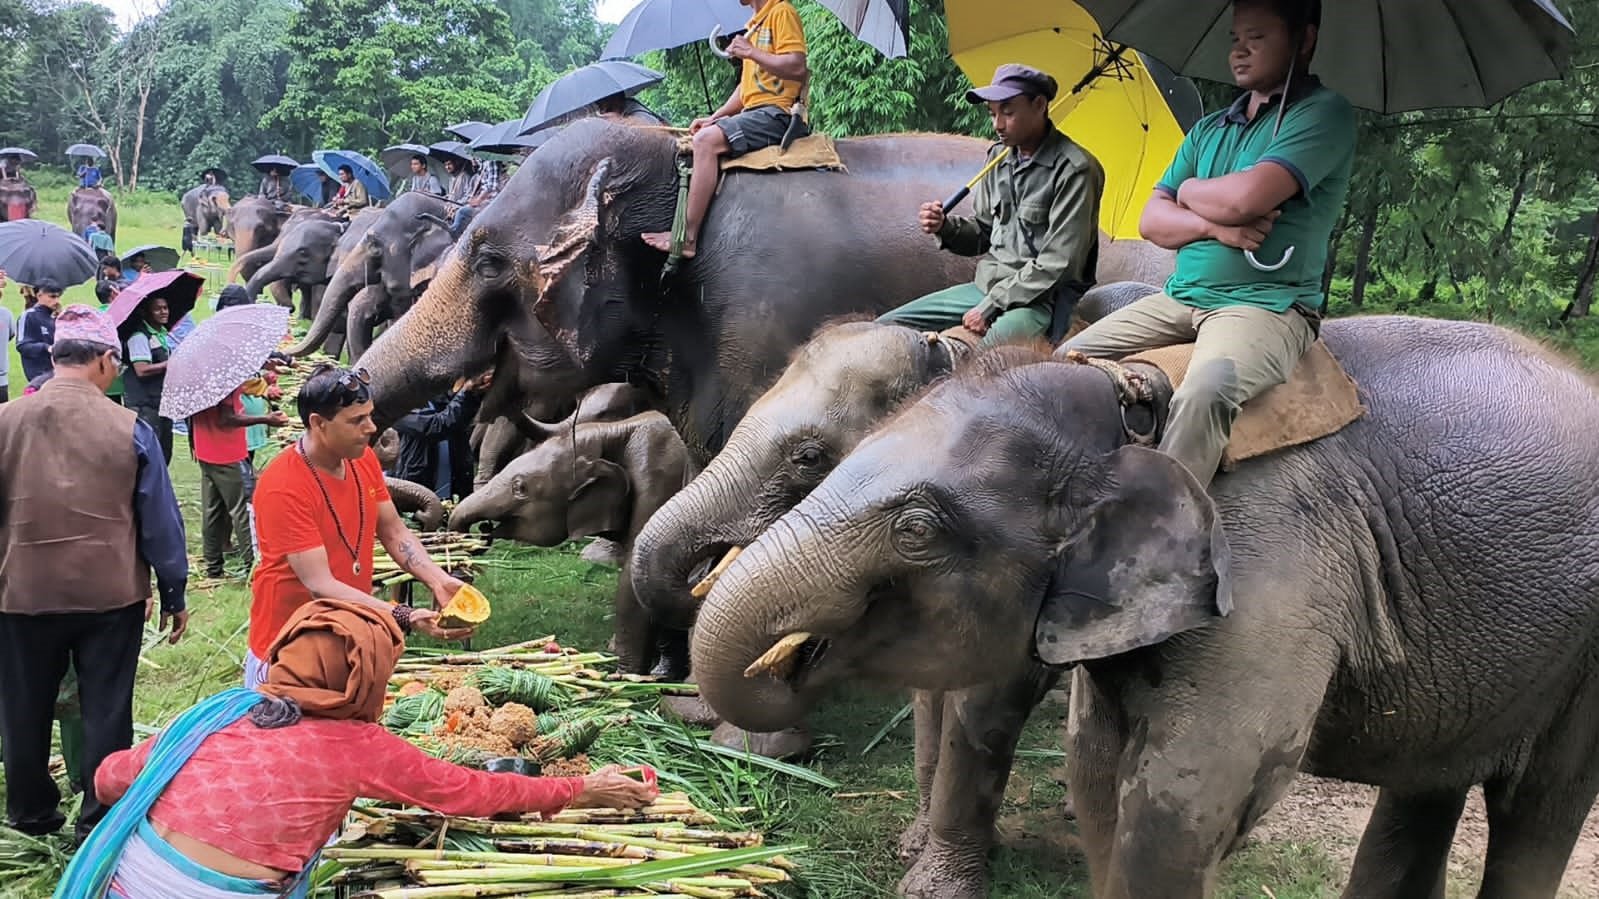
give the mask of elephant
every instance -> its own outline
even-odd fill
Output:
[[[310,318],[329,279],[335,251],[347,227],[345,222],[321,212],[294,215],[272,246],[253,251],[248,262],[242,257],[234,266],[241,271],[247,265],[253,265],[261,255],[271,252],[270,258],[249,276],[245,286],[252,299],[259,295],[262,289],[270,285],[278,298],[280,305],[292,305],[293,292],[300,292],[300,313],[303,318]]]
[[[102,229],[114,238],[116,233],[117,211],[114,197],[107,191],[98,187],[92,188],[78,187],[70,195],[67,204],[67,217],[73,232],[81,236],[90,224],[99,224]]]
[[[1302,770],[1381,788],[1344,895],[1364,899],[1444,896],[1448,850],[1470,787],[1485,786],[1490,834],[1481,898],[1553,899],[1570,851],[1599,789],[1599,596],[1599,464],[1590,437],[1599,426],[1599,393],[1577,368],[1511,331],[1483,324],[1374,316],[1326,322],[1320,337],[1360,388],[1366,414],[1331,436],[1243,461],[1205,488],[1173,458],[1136,444],[1125,416],[1136,408],[1157,420],[1170,386],[1155,374],[1151,400],[1127,397],[1099,367],[1001,348],[938,384],[860,443],[821,484],[748,547],[715,584],[697,619],[691,654],[703,697],[730,721],[764,731],[799,721],[830,684],[852,678],[934,692],[1027,681],[1041,665],[1073,671],[1066,742],[1071,794],[1096,899],[1212,896],[1218,867]],[[917,896],[982,896],[986,830],[936,832],[901,889]]]
[[[551,436],[515,460],[483,487],[461,501],[450,517],[450,529],[464,532],[480,522],[495,521],[494,536],[547,547],[586,536],[604,536],[621,543],[626,556],[639,529],[685,482],[691,465],[685,446],[667,418],[655,411],[614,422],[587,422],[566,428],[553,426]],[[634,599],[625,561],[615,597],[615,650],[623,670],[637,674],[651,670],[658,629]]]
[[[650,396],[644,391],[624,382],[599,386],[585,393],[574,408],[565,409],[564,420],[553,426],[541,424],[543,420],[556,417],[551,412],[562,407],[535,399],[519,413],[496,418],[488,423],[478,449],[477,476],[474,489],[480,488],[512,461],[552,435],[563,433],[575,425],[588,422],[622,420],[651,410]]]
[[[622,379],[649,386],[701,465],[719,448],[749,405],[779,373],[790,352],[824,320],[844,313],[883,312],[915,297],[973,277],[973,261],[943,252],[915,226],[915,209],[980,168],[988,145],[977,139],[923,134],[840,140],[837,149],[849,172],[727,173],[705,224],[698,255],[662,284],[664,255],[643,245],[640,234],[670,228],[677,194],[677,141],[668,133],[588,118],[564,127],[525,161],[501,193],[475,218],[421,300],[375,342],[362,363],[372,374],[378,420],[390,422],[469,371],[546,354],[551,341],[569,354],[575,390]]]
[[[386,476],[385,484],[397,509],[403,513],[411,513],[416,515],[418,523],[425,532],[439,530],[445,522],[445,510],[442,502],[432,489],[414,482]]]
[[[223,234],[231,204],[230,194],[225,186],[218,184],[202,184],[190,189],[182,195],[181,202],[186,221],[193,226],[195,236],[202,237],[208,234]]]
[[[32,217],[37,204],[37,194],[34,188],[26,179],[18,175],[17,177],[0,179],[0,221],[18,220]]]
[[[275,241],[289,216],[280,212],[272,202],[257,196],[246,196],[227,211],[227,233],[233,239],[236,259],[240,259],[255,250],[269,246]]]
[[[319,348],[328,337],[343,330],[347,336],[352,361],[360,357],[371,344],[373,331],[384,321],[401,317],[414,303],[418,289],[430,282],[434,270],[455,242],[441,222],[448,219],[448,205],[441,199],[418,191],[401,195],[380,211],[363,240],[364,254],[347,256],[345,266],[332,274],[323,302],[305,338],[290,351],[295,355],[304,355]]]

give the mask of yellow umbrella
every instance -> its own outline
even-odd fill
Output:
[[[1106,185],[1101,208],[1101,228],[1113,238],[1137,238],[1140,213],[1154,187],[1174,157],[1187,129],[1198,116],[1200,102],[1194,85],[1170,75],[1161,65],[1157,78],[1150,63],[1129,47],[1105,41],[1094,18],[1071,0],[945,0],[952,58],[975,84],[986,84],[1001,63],[1022,63],[1053,75],[1062,85],[1051,114],[1060,128],[1097,158],[1105,170]],[[993,168],[992,164],[967,186],[973,186]]]

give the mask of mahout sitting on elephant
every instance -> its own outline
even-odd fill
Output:
[[[116,234],[117,211],[114,197],[101,187],[81,187],[74,189],[67,202],[67,216],[73,232],[83,237],[89,225],[94,224],[113,238]]]
[[[1298,769],[1382,788],[1345,895],[1378,899],[1442,895],[1451,836],[1470,787],[1484,785],[1491,834],[1481,896],[1550,899],[1599,786],[1599,558],[1599,459],[1591,450],[1599,397],[1580,371],[1524,338],[1494,326],[1393,317],[1328,321],[1322,338],[1360,388],[1367,413],[1331,436],[1240,462],[1204,489],[1179,461],[1132,443],[1118,384],[1101,369],[1004,348],[933,388],[866,439],[812,492],[744,551],[715,585],[696,622],[692,661],[705,700],[736,724],[765,731],[798,722],[830,683],[853,678],[932,691],[1027,680],[1038,664],[1074,669],[1067,745],[1071,790],[1097,899],[1212,895],[1218,865],[1289,786]],[[937,830],[901,887],[916,896],[982,896],[988,829]]]
[[[223,185],[215,183],[205,183],[192,188],[183,194],[180,201],[187,222],[193,226],[194,237],[203,237],[209,234],[223,234],[226,226],[226,217],[232,203],[228,189]]]

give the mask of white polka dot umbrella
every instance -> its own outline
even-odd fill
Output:
[[[245,382],[256,375],[269,356],[281,343],[288,331],[290,309],[274,304],[255,304],[224,309],[199,324],[174,351],[169,361],[163,386],[160,415],[173,420],[184,419],[220,403]]]

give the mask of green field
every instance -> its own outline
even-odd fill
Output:
[[[826,704],[812,721],[819,740],[814,766],[843,785],[842,792],[871,795],[842,801],[803,785],[761,784],[738,802],[762,807],[759,825],[784,842],[803,842],[814,848],[799,858],[805,868],[803,895],[844,899],[891,895],[902,869],[894,854],[898,836],[915,811],[910,723],[901,726],[867,756],[861,750],[905,702],[905,696],[850,689]],[[1086,871],[1060,807],[1065,795],[1058,747],[1063,705],[1050,701],[1038,710],[1029,728],[1003,813],[1002,840],[993,862],[992,896],[1019,899],[1088,896]],[[543,550],[500,545],[489,555],[493,562],[479,582],[497,611],[475,642],[484,648],[553,633],[565,644],[586,648],[603,648],[610,634],[609,610],[616,572],[581,561],[577,547]],[[240,679],[249,594],[243,583],[232,582],[190,590],[190,634],[177,646],[154,644],[145,653],[137,687],[136,720],[144,727],[158,728],[189,704]],[[1345,872],[1333,853],[1348,851],[1348,837],[1335,836],[1313,845],[1287,840],[1254,843],[1233,860],[1225,874],[1222,896],[1309,899],[1337,896]],[[118,245],[177,241],[182,217],[174,199],[143,197],[122,203]],[[180,438],[172,472],[190,531],[191,553],[198,557],[198,474]],[[64,222],[66,188],[58,185],[42,190],[40,216]],[[0,896],[48,896],[48,883],[0,883]],[[90,286],[69,290],[68,300],[93,299]],[[208,270],[207,296],[215,294],[222,272]],[[1469,877],[1458,879],[1450,895],[1466,895]],[[21,391],[20,370],[13,358],[13,394]],[[15,289],[5,296],[14,313],[21,310]]]

